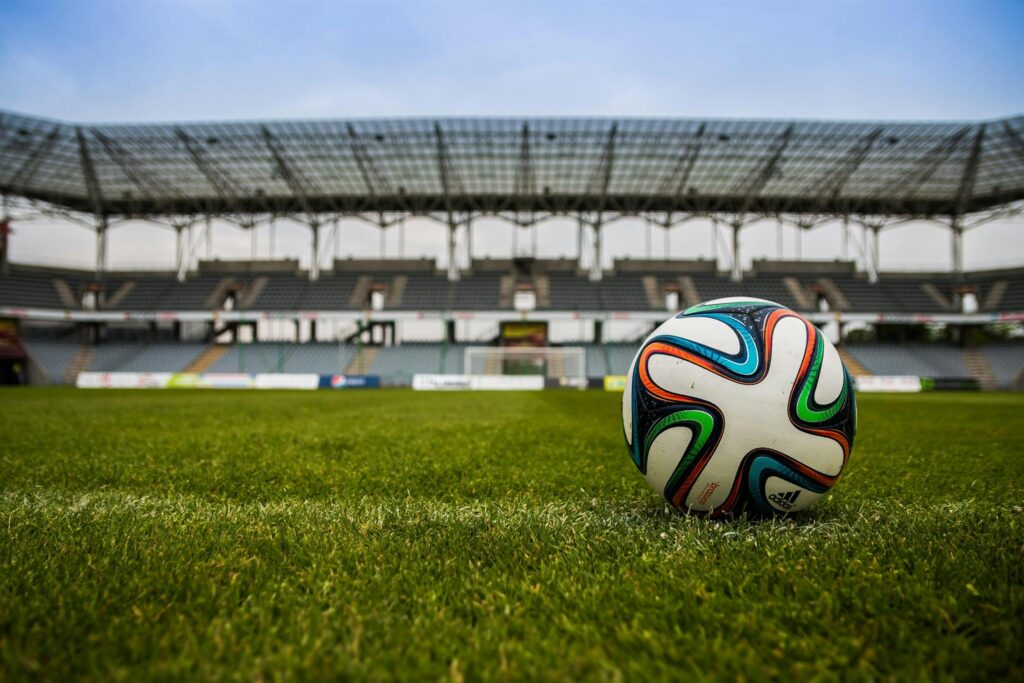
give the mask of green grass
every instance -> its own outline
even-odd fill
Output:
[[[1024,395],[861,396],[860,432],[847,473],[816,511],[796,518],[763,522],[694,520],[669,512],[634,469],[622,443],[617,395],[600,393],[424,394],[409,392],[93,392],[69,390],[0,391],[0,680],[262,679],[266,678],[703,680],[715,678],[802,681],[826,679],[954,680],[1024,677]]]

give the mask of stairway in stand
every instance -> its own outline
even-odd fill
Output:
[[[964,362],[972,377],[977,380],[981,389],[986,390],[996,390],[1000,388],[1000,384],[993,372],[987,360],[981,352],[976,348],[968,348],[964,350]]]
[[[354,375],[363,375],[367,374],[374,363],[380,351],[380,347],[374,346],[361,346],[345,370],[345,374]]]
[[[847,349],[842,346],[838,346],[837,350],[844,365],[853,377],[873,375],[873,373],[862,365]]]
[[[222,357],[226,353],[230,346],[226,344],[210,344],[182,371],[186,373],[201,373],[206,371]]]
[[[88,371],[91,367],[94,360],[94,347],[90,345],[80,345],[76,353],[69,363],[64,374],[63,381],[67,384],[75,384],[79,373]]]

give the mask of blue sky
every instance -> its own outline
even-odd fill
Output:
[[[4,0],[0,4],[0,108],[81,122],[276,118],[465,115],[701,116],[867,119],[982,119],[1024,113],[1024,2],[568,2],[371,2],[59,2]],[[73,225],[40,224],[20,229],[11,243],[16,261],[92,265],[93,235]],[[948,268],[950,247],[945,233],[932,225],[915,225],[883,232],[883,267]],[[141,224],[112,231],[109,247],[113,266],[170,266],[174,236],[166,229]],[[968,267],[1007,265],[1024,257],[1024,230],[1019,219],[967,233],[965,255]],[[710,239],[698,220],[673,232],[672,257],[709,256]],[[475,242],[478,254],[508,255],[512,229],[501,222],[482,220]],[[606,234],[606,257],[644,254],[637,226],[624,221]],[[573,251],[573,228],[553,222],[539,229],[540,256],[556,256]],[[408,235],[409,255],[444,255],[443,231],[424,222]],[[346,224],[343,255],[376,256],[379,242],[374,228]],[[251,252],[248,236],[228,225],[217,227],[215,255],[243,259]],[[803,256],[828,259],[838,255],[838,229],[814,230],[803,239]],[[278,231],[276,255],[307,258],[308,229],[283,224]],[[746,256],[776,256],[773,227],[745,230],[742,245]],[[784,256],[795,254],[795,232],[787,231]],[[390,230],[387,246],[393,256],[397,236]],[[264,229],[259,245],[263,257],[268,240]]]
[[[1024,22],[1024,3],[943,2],[485,3],[209,2],[49,2],[6,0],[0,6],[0,107],[36,114],[86,121],[293,117],[463,115],[614,115],[945,119],[994,117],[1024,111],[1024,54],[1019,41]]]

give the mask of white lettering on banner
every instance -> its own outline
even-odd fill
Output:
[[[920,378],[916,376],[900,376],[866,375],[855,377],[855,384],[856,390],[862,392],[878,392],[911,393],[922,391]]]
[[[76,387],[81,388],[167,388],[173,373],[108,372],[81,372],[76,379]]]
[[[483,390],[487,391],[502,390],[544,390],[544,377],[539,375],[518,376],[496,375],[474,375],[416,374],[413,378],[413,389],[418,390]]]
[[[475,390],[544,390],[544,377],[540,375],[475,375],[470,378],[471,388]]]
[[[204,373],[200,375],[197,386],[203,388],[251,388],[253,383],[251,375],[238,373]]]
[[[467,390],[471,388],[468,375],[422,374],[414,374],[412,386],[414,390]]]
[[[318,388],[319,384],[319,374],[268,373],[256,374],[253,385],[256,389],[281,389],[314,390]]]

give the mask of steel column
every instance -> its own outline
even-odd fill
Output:
[[[177,225],[174,227],[176,234],[176,247],[175,262],[176,276],[178,281],[184,281],[185,277],[185,270],[183,267],[185,253],[184,240],[184,225]]]
[[[784,249],[784,222],[780,217],[777,222],[777,258],[782,261]]]
[[[742,270],[740,248],[740,232],[742,224],[738,222],[733,224],[732,245],[732,256],[733,262],[732,275],[731,279],[736,282],[742,281]]]
[[[275,251],[276,223],[276,218],[272,215],[269,222],[268,252],[270,260],[274,259]]]
[[[212,224],[212,218],[207,215],[205,223],[206,258],[208,261],[213,259]]]
[[[340,260],[341,255],[340,240],[340,229],[339,220],[337,217],[333,219],[332,226],[332,238],[334,249],[334,256],[335,260]]]
[[[962,278],[963,272],[963,234],[962,219],[958,216],[954,218],[951,226],[952,236],[952,263],[954,272],[957,278]]]
[[[717,218],[712,218],[711,225],[711,258],[715,262],[717,270],[719,258],[719,223]]]
[[[804,227],[800,224],[796,224],[796,232],[794,248],[795,248],[795,259],[798,261],[802,259],[802,239]]]
[[[309,280],[314,281],[319,279],[319,223],[314,221],[310,223],[311,234],[312,238],[311,243],[311,254],[312,258],[309,273]]]
[[[868,230],[870,230],[871,240],[870,251],[869,267],[868,271],[869,281],[873,283],[877,282],[878,278],[879,263],[880,255],[879,236],[880,226],[871,226],[870,229],[866,226],[865,239],[868,240]]]
[[[454,221],[450,221],[448,225],[449,230],[448,241],[448,279],[451,281],[457,281],[459,278],[459,269],[457,261],[457,225]]]
[[[602,279],[601,246],[602,237],[601,233],[602,229],[600,214],[593,226],[594,239],[592,257],[593,258],[590,269],[590,280],[594,281],[598,281]]]
[[[97,217],[96,234],[96,256],[95,273],[98,279],[105,274],[107,259],[107,235],[108,225],[106,217],[101,215]]]
[[[848,216],[843,216],[841,240],[841,257],[844,261],[848,260],[849,254],[849,247],[850,233],[849,220]]]
[[[8,272],[10,241],[9,237],[10,233],[10,217],[8,211],[8,197],[6,193],[0,196],[0,225],[0,246],[2,246],[2,253],[0,253],[0,273],[6,274]]]
[[[582,217],[578,217],[577,236],[576,244],[577,248],[577,268],[582,271],[583,265],[583,252],[584,230],[584,223]]]

